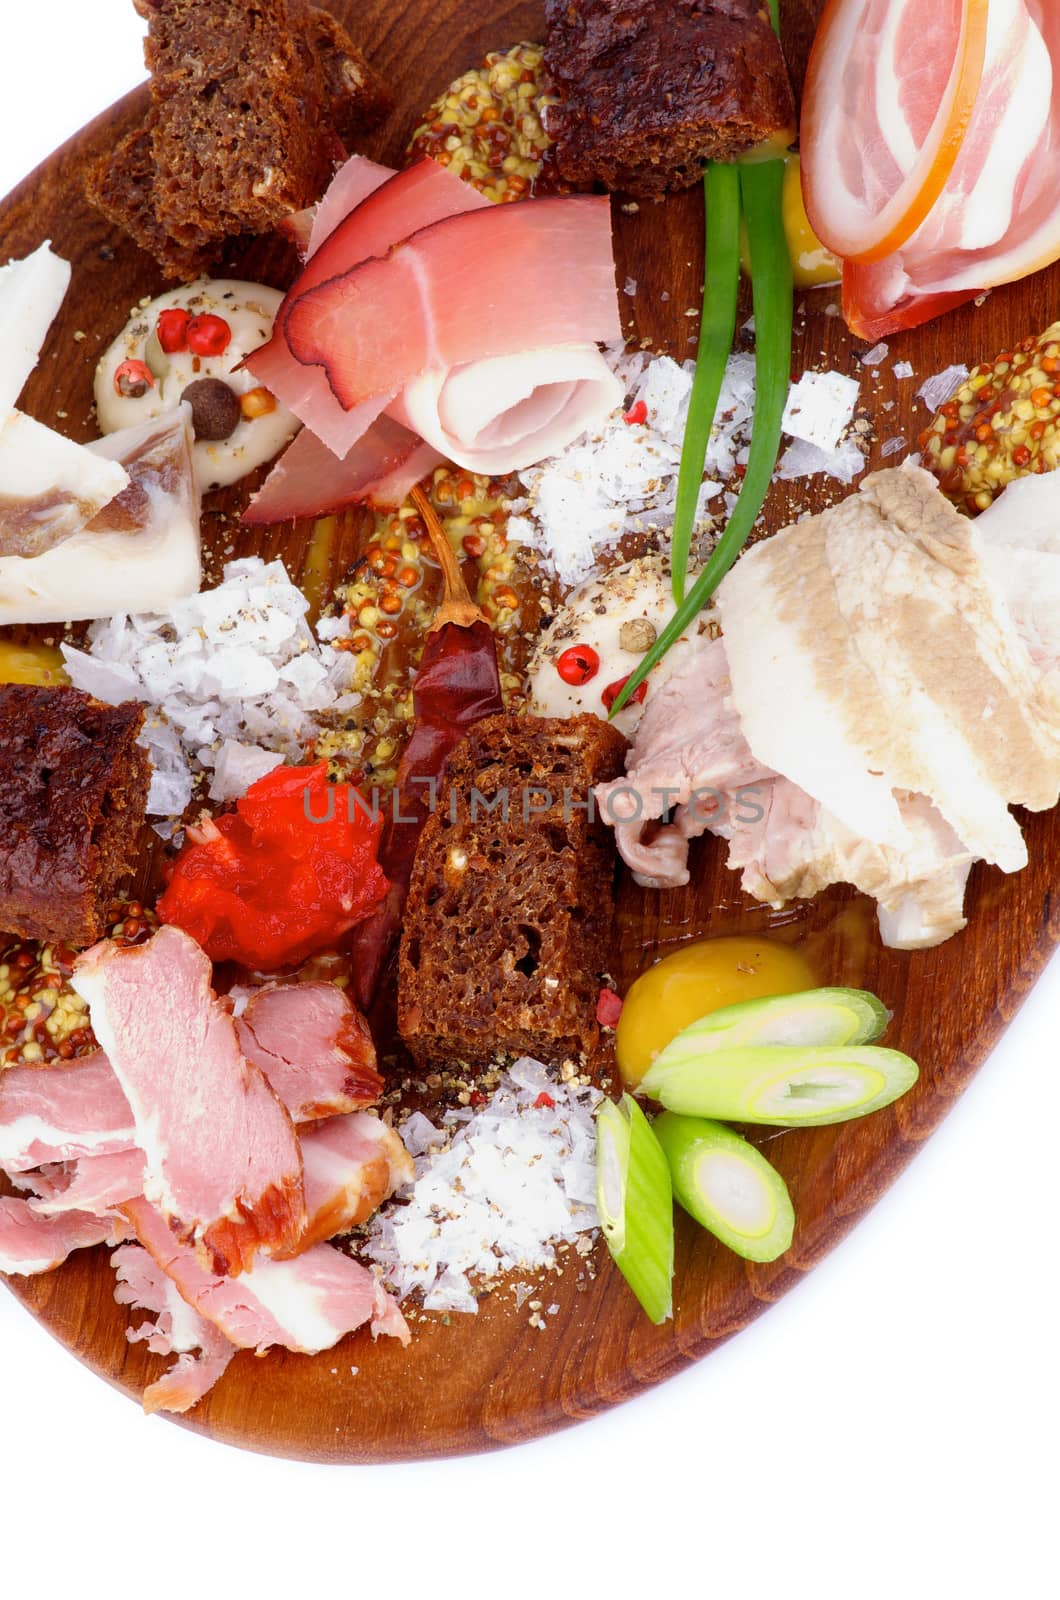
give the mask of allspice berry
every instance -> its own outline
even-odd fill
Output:
[[[229,438],[240,422],[242,413],[239,398],[228,384],[217,378],[204,378],[194,381],[185,388],[181,398],[191,404],[194,436],[197,440],[219,442]]]

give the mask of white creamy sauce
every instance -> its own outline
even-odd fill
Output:
[[[222,379],[239,397],[259,387],[251,372],[235,370],[243,359],[270,338],[276,313],[283,297],[279,290],[240,280],[202,280],[168,292],[134,312],[124,329],[101,358],[95,376],[95,398],[100,429],[107,434],[173,410],[189,384],[204,378]],[[278,454],[299,428],[298,420],[278,402],[274,409],[252,419],[242,418],[229,438],[221,441],[197,441],[194,448],[196,475],[202,492],[233,484]],[[210,314],[224,318],[231,330],[231,340],[222,356],[196,356],[191,350],[164,354],[153,337],[160,312],[179,307],[193,315]],[[119,394],[115,375],[124,361],[143,361],[152,371],[155,383],[140,397]]]

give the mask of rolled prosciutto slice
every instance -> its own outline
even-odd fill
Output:
[[[124,1244],[110,1257],[118,1279],[115,1295],[117,1303],[148,1311],[150,1318],[137,1327],[126,1330],[129,1343],[146,1342],[149,1350],[162,1356],[176,1354],[179,1358],[165,1374],[145,1389],[142,1401],[145,1412],[166,1411],[182,1414],[199,1402],[223,1374],[237,1349],[214,1325],[199,1315],[182,1297],[175,1283],[165,1274],[145,1249],[136,1244]]]
[[[410,381],[390,410],[444,457],[471,471],[488,475],[500,475],[525,468],[560,452],[588,428],[597,426],[624,401],[624,388],[594,344],[568,344],[471,362],[454,370],[436,369]]]
[[[236,1274],[247,1268],[259,1248],[287,1248],[299,1240],[305,1221],[301,1157],[290,1115],[258,1067],[243,1056],[232,1017],[211,990],[212,965],[203,950],[182,930],[166,925],[145,944],[128,950],[104,941],[79,958],[71,981],[88,1003],[93,1026],[133,1111],[137,1143],[145,1155],[144,1194],[161,1209],[182,1241],[199,1243],[215,1271]]]
[[[362,1109],[377,1102],[385,1085],[376,1068],[376,1052],[368,1024],[341,989],[329,982],[271,985],[253,994],[235,1025],[244,1055],[262,1070],[297,1124]]]
[[[23,1172],[50,1163],[127,1151],[137,1142],[134,1118],[127,1099],[104,1053],[98,1052],[67,1065],[52,1068],[14,1067],[0,1075],[0,1166],[10,1172]]]
[[[344,179],[345,197],[331,201],[331,188],[320,207],[327,207],[325,221],[310,242],[309,262],[282,304],[272,339],[246,359],[246,367],[342,460],[385,410],[394,393],[379,393],[355,409],[338,404],[324,371],[299,362],[286,340],[286,317],[298,294],[376,255],[383,255],[412,232],[459,213],[490,206],[482,195],[439,164],[427,159],[367,189],[374,176],[355,169],[354,178]],[[332,225],[330,219],[352,203],[354,208]]]
[[[112,1224],[107,1220],[77,1211],[54,1217],[42,1217],[32,1209],[31,1203],[21,1198],[3,1197],[0,1201],[0,1272],[18,1275],[36,1275],[50,1271],[62,1264],[73,1251],[102,1243],[112,1235]]]
[[[274,1345],[310,1355],[332,1347],[345,1335],[368,1323],[374,1336],[385,1332],[408,1344],[410,1336],[400,1309],[368,1270],[333,1247],[322,1243],[288,1261],[260,1260],[237,1280],[206,1271],[194,1251],[176,1242],[162,1214],[142,1199],[122,1208],[142,1244],[177,1287],[184,1300],[222,1332],[233,1345],[262,1353]]]
[[[566,343],[615,342],[623,338],[616,293],[609,198],[573,196],[494,206],[449,217],[408,236],[386,256],[368,259],[337,276],[291,296],[283,315],[286,340],[294,356],[306,366],[323,368],[335,397],[347,412],[385,393],[391,396],[421,374],[491,357],[519,355],[527,350]]]

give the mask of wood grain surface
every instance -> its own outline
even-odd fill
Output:
[[[977,866],[968,893],[969,928],[938,949],[909,955],[881,949],[870,904],[840,890],[777,915],[746,900],[723,865],[724,844],[707,840],[695,846],[693,886],[657,895],[623,882],[619,903],[624,985],[660,951],[697,935],[754,931],[807,940],[823,982],[863,986],[881,994],[896,1016],[886,1041],[916,1056],[923,1072],[917,1088],[895,1106],[863,1121],[812,1130],[758,1134],[790,1186],[799,1222],[792,1249],[766,1267],[742,1262],[681,1215],[678,1224],[674,1322],[651,1327],[599,1247],[593,1277],[547,1276],[542,1294],[561,1308],[539,1331],[505,1294],[485,1298],[478,1316],[416,1322],[411,1348],[358,1335],[314,1360],[277,1351],[262,1359],[240,1353],[219,1386],[183,1423],[220,1440],[279,1455],[336,1463],[409,1459],[491,1449],[570,1424],[637,1393],[712,1351],[800,1281],[886,1189],[945,1115],[1026,995],[1060,933],[1053,895],[1060,865],[1060,819],[1051,813],[1024,818],[1031,865],[1012,877]],[[137,300],[164,287],[154,264],[112,232],[82,197],[85,165],[142,114],[142,90],[103,115],[41,167],[0,208],[0,259],[25,254],[47,237],[74,265],[73,287],[23,401],[28,412],[83,439],[95,436],[90,397],[94,362]],[[397,162],[420,112],[450,79],[492,49],[542,34],[541,6],[509,0],[349,0],[333,5],[398,91],[400,109],[365,153]],[[919,380],[955,361],[976,362],[1051,323],[1060,304],[1060,271],[1054,269],[919,331],[894,339],[877,383],[866,374],[861,391],[880,443],[900,433],[912,443],[928,418],[912,397]],[[632,210],[615,205],[620,280],[637,278],[637,296],[622,300],[631,338],[683,358],[693,352],[702,267],[702,201],[695,191]],[[130,1346],[104,1251],[78,1254],[58,1273],[9,1285],[47,1329],[101,1375],[136,1398],[161,1366],[141,1345]],[[307,541],[302,525],[242,535],[228,519],[243,501],[246,486],[210,497],[204,530],[211,547],[281,556],[298,573]],[[809,366],[855,371],[855,349],[839,318],[825,312],[835,292],[819,291],[799,303],[793,371]],[[814,482],[775,487],[767,509],[771,529],[841,496],[838,484]],[[240,275],[285,286],[294,264],[286,250],[266,240],[226,264]],[[800,80],[817,9],[812,0],[786,0],[786,42],[795,77]],[[335,553],[336,574],[349,561],[361,533],[355,515]],[[919,378],[901,383],[890,374],[892,361],[911,360]]]

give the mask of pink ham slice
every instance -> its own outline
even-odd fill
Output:
[[[397,387],[374,395],[357,407],[343,407],[336,401],[325,373],[316,367],[306,367],[295,359],[285,337],[287,312],[299,294],[375,255],[384,254],[410,233],[461,212],[490,206],[483,196],[435,162],[426,159],[379,184],[330,232],[293,286],[280,309],[272,339],[244,362],[260,384],[267,386],[337,457],[344,459],[396,396]]]
[[[20,1198],[4,1197],[0,1199],[0,1272],[17,1275],[35,1275],[48,1272],[62,1264],[72,1252],[104,1242],[112,1235],[112,1224],[107,1220],[77,1211],[54,1217],[42,1217],[33,1210],[30,1202]]]
[[[376,1053],[369,1026],[341,989],[329,982],[267,986],[253,994],[236,1024],[240,1045],[246,1057],[263,1072],[297,1124],[365,1108],[378,1101],[385,1085],[376,1068]]]
[[[621,340],[611,234],[610,201],[605,197],[578,196],[537,200],[465,213],[424,228],[399,244],[385,258],[367,260],[331,280],[292,295],[285,314],[285,335],[293,354],[308,367],[321,367],[340,405],[348,411],[399,390],[422,373],[492,357],[517,355],[539,346]]]
[[[322,515],[340,510],[351,504],[365,502],[385,508],[400,506],[412,487],[445,458],[402,424],[384,415],[372,424],[341,461],[309,428],[303,428],[277,462],[263,486],[242,514],[242,522],[251,525],[274,523],[306,515]]]
[[[136,1141],[135,1124],[129,1104],[104,1053],[99,1052],[65,1066],[52,1068],[14,1067],[0,1075],[0,1166],[10,1172],[27,1171],[47,1163],[127,1151]]]
[[[98,1216],[121,1203],[142,1194],[145,1175],[145,1159],[141,1150],[135,1148],[123,1152],[83,1157],[71,1163],[61,1176],[48,1182],[30,1203],[31,1209],[40,1216],[58,1216],[78,1209]]]
[[[173,1280],[184,1300],[221,1331],[233,1345],[262,1352],[275,1345],[306,1354],[317,1354],[368,1322],[374,1336],[386,1332],[406,1344],[410,1336],[398,1305],[364,1267],[328,1244],[319,1244],[288,1262],[260,1260],[238,1279],[207,1272],[194,1252],[176,1242],[162,1214],[142,1199],[122,1207],[139,1239],[165,1273]]]
[[[344,219],[353,210],[377,188],[394,174],[394,169],[375,163],[360,155],[353,155],[336,173],[320,203],[283,220],[279,226],[280,231],[294,242],[303,261],[314,252]]]
[[[126,1331],[129,1343],[146,1342],[150,1351],[164,1356],[175,1354],[180,1358],[161,1378],[148,1386],[143,1394],[143,1410],[183,1413],[192,1408],[220,1380],[237,1348],[215,1327],[183,1300],[174,1282],[160,1268],[145,1249],[133,1243],[117,1248],[111,1259],[118,1281],[114,1296],[118,1303],[149,1312],[149,1320]]]
[[[363,1112],[333,1118],[305,1128],[300,1136],[304,1161],[307,1229],[298,1246],[298,1253],[346,1232],[368,1219],[397,1188],[413,1179],[415,1168],[398,1135],[377,1117]]]
[[[126,950],[105,942],[82,955],[74,967],[73,984],[89,1003],[91,1022],[133,1111],[137,1143],[146,1156],[144,1193],[161,1207],[182,1239],[199,1242],[216,1270],[236,1274],[247,1267],[259,1248],[287,1248],[299,1239],[305,1222],[301,1158],[291,1118],[261,1072],[241,1053],[232,1017],[211,991],[211,962],[190,937],[175,927],[163,927],[145,945]]]

